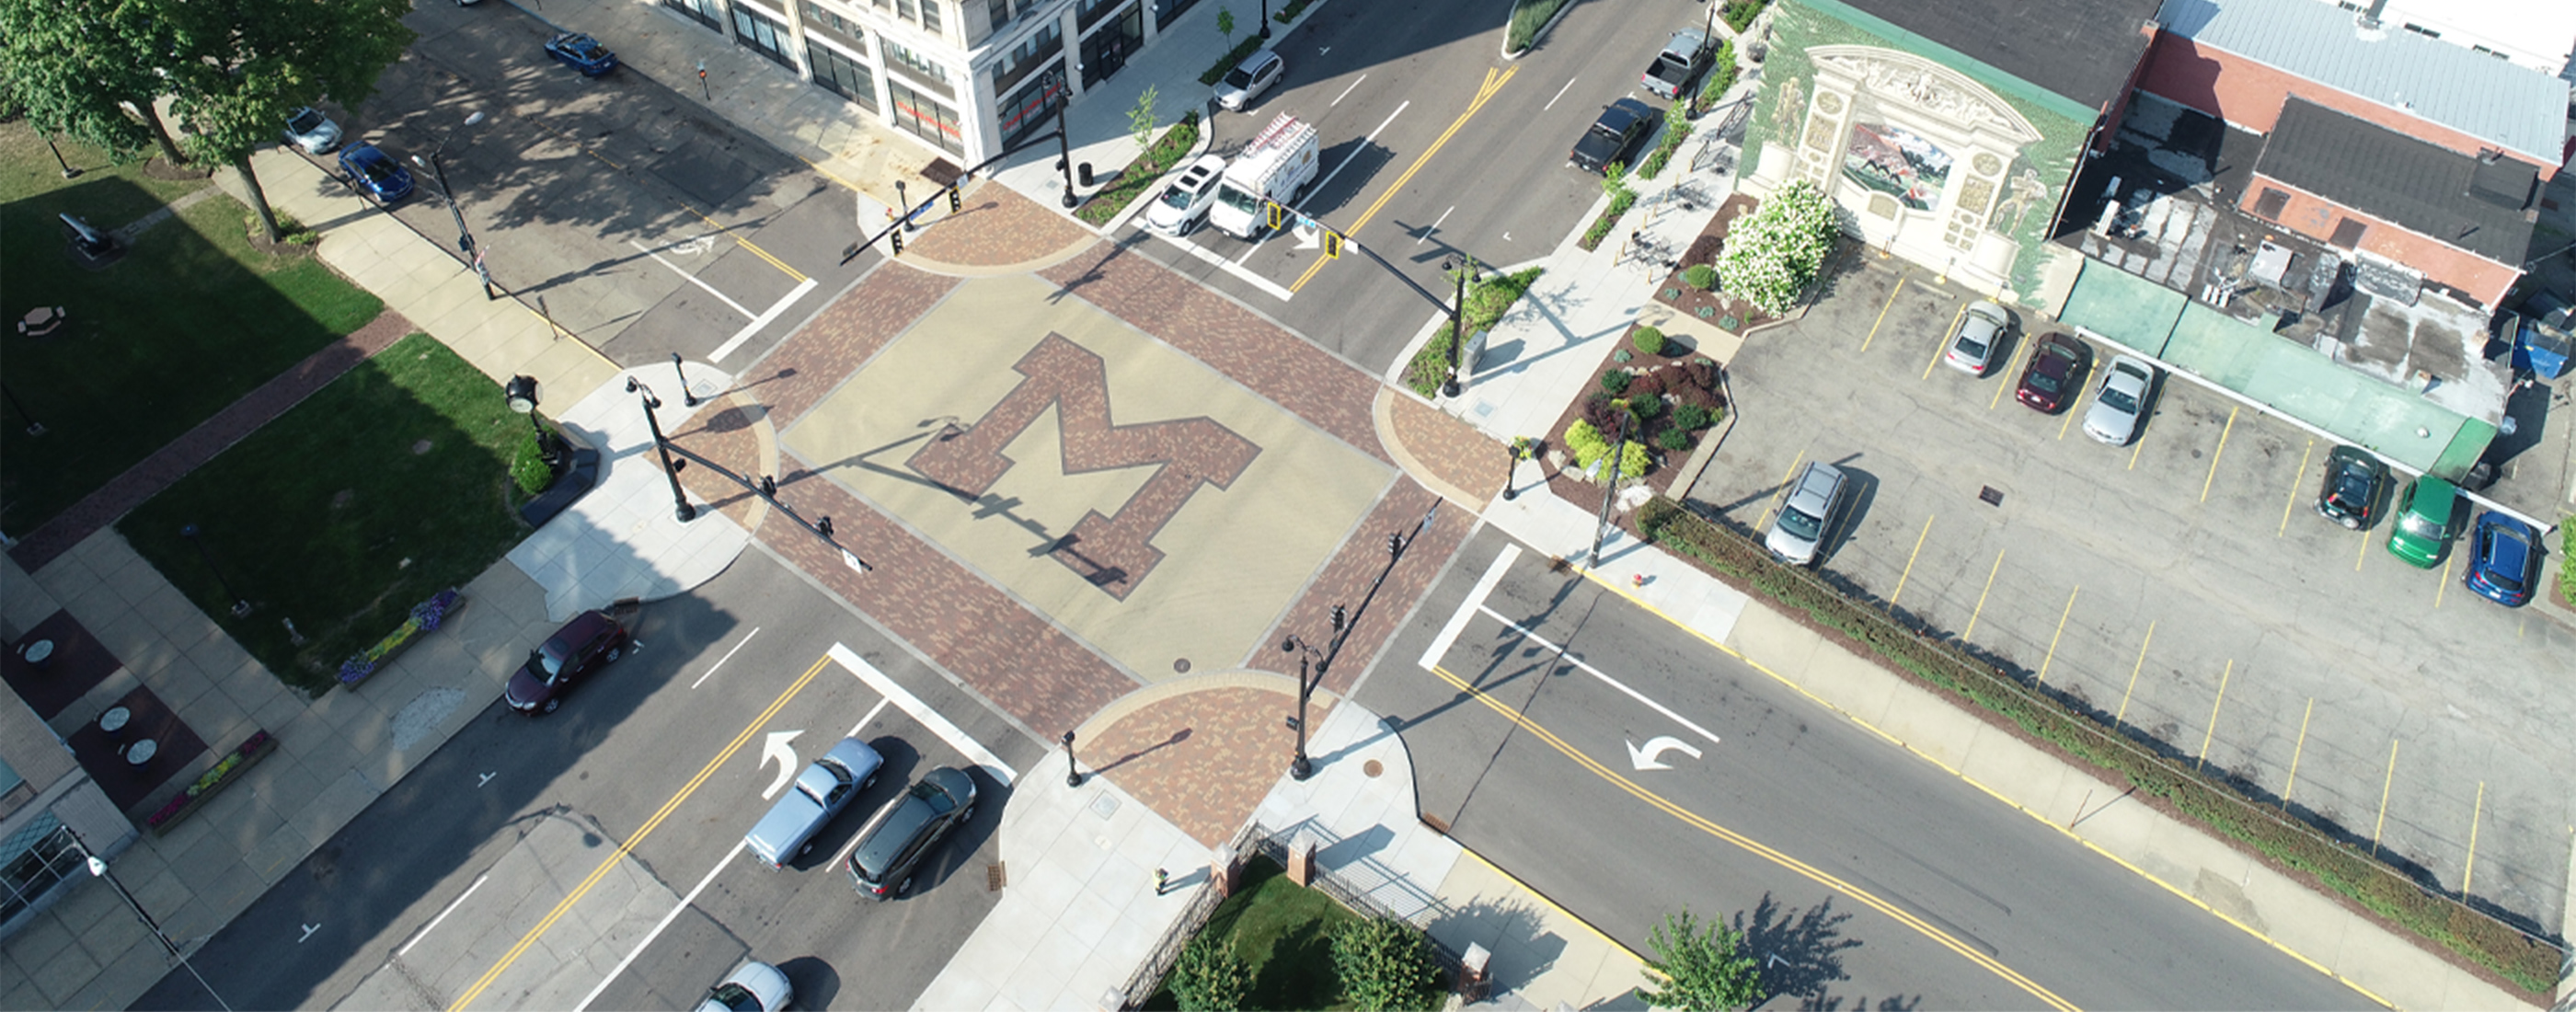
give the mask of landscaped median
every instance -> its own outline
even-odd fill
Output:
[[[2161,809],[2194,819],[2256,852],[2277,868],[2303,876],[2377,915],[2384,922],[2434,943],[2539,1004],[2548,1005],[2564,958],[2558,948],[2407,878],[2366,853],[2248,799],[2189,763],[2155,751],[2045,689],[2018,680],[1977,659],[1954,641],[1901,623],[1873,604],[1846,597],[1812,573],[1775,562],[1751,535],[1702,516],[1667,498],[1655,498],[1638,509],[1633,520],[1641,538],[1662,544],[1732,584],[1751,589],[1837,636],[1857,652],[1875,655],[1956,703],[1973,704],[2059,754],[2123,779]]]
[[[1490,330],[1527,292],[1543,272],[1543,268],[1532,267],[1515,273],[1478,278],[1467,287],[1462,335],[1453,335],[1448,327],[1442,327],[1416,353],[1408,365],[1405,377],[1406,386],[1427,399],[1433,396],[1447,375],[1452,362],[1451,353],[1453,340],[1460,342],[1477,333]]]
[[[1192,111],[1186,114],[1134,160],[1116,174],[1075,211],[1077,218],[1096,227],[1105,227],[1115,220],[1128,205],[1144,194],[1167,172],[1196,145],[1199,134],[1198,112]]]

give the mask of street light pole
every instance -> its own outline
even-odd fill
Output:
[[[1067,753],[1068,765],[1067,785],[1071,788],[1080,788],[1084,779],[1075,763],[1074,748],[1076,737],[1075,732],[1069,730],[1064,732],[1061,739]]]
[[[673,351],[671,358],[679,384],[683,392],[685,405],[693,408],[698,406],[701,402],[689,387],[683,366],[683,360],[681,354]]]
[[[1260,0],[1260,28],[1258,33],[1259,37],[1265,40],[1271,38],[1270,20],[1267,7],[1267,0]]]
[[[663,404],[650,390],[636,379],[629,377],[625,388],[631,393],[640,393],[652,438],[675,501],[675,516],[682,524],[694,520],[696,513],[694,506],[689,503],[677,477],[680,467],[671,458],[664,434],[659,427],[656,411]]]
[[[56,159],[60,168],[61,177],[65,179],[74,178],[81,174],[81,170],[71,167],[63,157],[50,134],[45,134],[45,140],[48,148]]]
[[[445,175],[441,158],[444,148],[459,128],[479,124],[486,116],[478,110],[470,114],[460,127],[448,130],[426,160],[417,154],[413,156],[414,163],[431,169],[443,200],[448,206],[459,233],[458,244],[461,253],[468,257],[482,284],[488,302],[495,299],[497,295],[482,255],[476,252],[476,245],[454,196],[454,191]]]
[[[1069,103],[1069,97],[1059,94],[1056,98],[1055,109],[1059,147],[1059,166],[1063,179],[1062,207],[1070,211],[1079,204],[1075,189],[1069,150],[1066,107]],[[1067,84],[1060,70],[1055,73],[1057,86],[1061,87]]]
[[[31,436],[39,436],[46,432],[47,428],[27,411],[12,391],[7,388],[4,384],[0,384],[0,395],[4,397],[25,423],[25,432]]]
[[[181,963],[225,1012],[231,1012],[231,1008],[203,977],[194,968],[179,945],[169,937],[119,880],[112,875],[107,861],[91,850],[76,832],[68,833],[73,844],[84,856],[87,869],[92,876],[106,880],[138,919],[165,948],[169,953]]]
[[[1458,378],[1461,365],[1463,334],[1463,302],[1468,273],[1473,267],[1472,259],[1462,266],[1454,257],[1444,257],[1443,270],[1455,272],[1456,288],[1455,298],[1449,309],[1451,328],[1451,344],[1448,369],[1441,390],[1443,396],[1454,398],[1460,394],[1461,388]]]
[[[223,576],[208,550],[199,538],[201,530],[197,524],[191,523],[183,526],[181,533],[197,550],[203,560],[215,577],[224,596],[236,598],[230,612],[237,618],[245,617],[253,611],[251,603],[235,594]]]

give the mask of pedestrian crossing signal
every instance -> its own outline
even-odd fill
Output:
[[[1344,238],[1341,234],[1330,230],[1324,230],[1321,237],[1322,253],[1328,259],[1336,259],[1341,255]]]
[[[948,188],[947,195],[949,208],[952,214],[962,213],[962,183]]]
[[[1284,205],[1274,202],[1266,202],[1267,224],[1270,229],[1276,230],[1282,228],[1285,223],[1288,209]]]
[[[903,251],[903,243],[900,227],[889,231],[887,235],[891,243],[892,254],[899,257]]]

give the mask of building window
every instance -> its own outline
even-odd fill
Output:
[[[713,30],[722,31],[723,19],[723,10],[719,0],[663,0],[664,6],[679,12]]]
[[[2432,38],[2439,39],[2440,32],[2412,23],[2406,23],[2403,27],[2407,30]]]
[[[2255,206],[2255,214],[2268,220],[2278,221],[2289,199],[2289,195],[2282,190],[2266,187],[2262,192]]]
[[[2336,247],[2348,250],[2356,249],[2361,241],[2366,230],[2366,224],[2350,218],[2341,218],[2329,242]]]
[[[944,35],[944,25],[938,0],[921,0],[920,7],[922,22],[925,31],[935,35]]]
[[[1004,94],[1036,68],[1060,55],[1062,46],[1060,22],[1051,20],[1046,22],[1028,37],[1010,49],[994,66],[995,94]]]
[[[890,79],[887,84],[896,126],[917,135],[950,153],[963,154],[963,141],[959,118],[954,112],[896,80]]]
[[[799,10],[807,25],[809,40],[816,35],[826,36],[853,52],[864,53],[866,34],[863,26],[815,3],[807,2],[798,4]]]
[[[1080,28],[1087,30],[1127,0],[1080,0],[1077,6],[1077,20]]]
[[[808,56],[815,83],[843,96],[873,113],[880,109],[872,73],[863,61],[809,39]]]
[[[896,10],[899,16],[908,21],[919,22],[917,0],[895,0]]]
[[[1013,16],[1010,7],[1009,0],[988,0],[988,20],[991,28],[998,29],[1009,22]]]
[[[0,840],[0,923],[4,923],[25,910],[62,881],[76,874],[86,876],[85,860],[67,828],[50,812],[43,812],[7,840]]]
[[[1151,0],[1157,32],[1168,30],[1173,22],[1184,12],[1194,6],[1198,0]],[[1255,25],[1253,30],[1258,31],[1259,26]]]
[[[879,40],[882,54],[889,63],[899,65],[918,77],[924,87],[940,95],[954,97],[954,89],[944,68],[881,34]]]
[[[790,36],[788,27],[753,9],[737,3],[732,12],[735,22],[737,42],[793,70],[798,68],[786,49]]]
[[[1060,60],[1042,64],[1047,73],[1039,75],[1041,79],[1020,92],[997,103],[996,112],[1002,143],[1006,148],[1042,127],[1050,125],[1052,116],[1065,98],[1065,89],[1059,76]]]

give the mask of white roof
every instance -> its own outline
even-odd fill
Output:
[[[2377,29],[2361,29],[2355,12],[2315,0],[2165,0],[2157,16],[2165,31],[2279,69],[2459,131],[2544,164],[2557,165],[2565,132],[2570,83],[2513,63],[2426,37],[2384,20]]]

